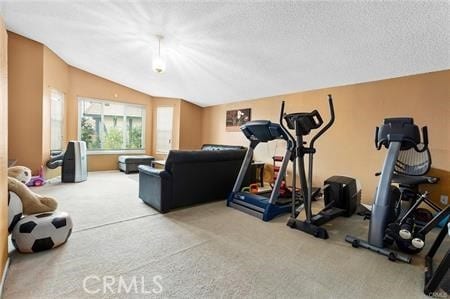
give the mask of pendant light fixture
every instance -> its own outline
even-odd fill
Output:
[[[165,71],[166,65],[165,61],[162,59],[161,54],[161,41],[164,37],[161,35],[156,35],[156,36],[158,40],[158,51],[157,55],[154,55],[152,63],[152,67],[154,72],[158,73],[162,73]]]

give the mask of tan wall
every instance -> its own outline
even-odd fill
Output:
[[[0,219],[3,219],[0,223],[0,277],[3,277],[3,273],[7,258],[8,252],[8,244],[7,217],[7,200],[8,196],[7,191],[7,163],[8,133],[8,70],[7,53],[8,49],[7,45],[8,41],[7,33],[3,21],[0,16]]]
[[[169,106],[174,108],[173,122],[172,141],[172,149],[179,149],[180,141],[180,118],[181,100],[179,99],[169,98],[153,97],[153,125],[152,137],[153,143],[152,152],[155,159],[165,159],[167,155],[165,154],[161,154],[156,152],[156,113],[157,107],[162,107]]]
[[[50,152],[51,142],[50,138],[51,134],[51,100],[50,98],[51,90],[54,89],[67,95],[69,88],[69,66],[51,50],[44,46],[43,59],[43,110],[42,151],[42,157],[43,165],[50,157]],[[46,169],[46,177],[48,178],[60,175],[61,168],[53,169]],[[66,141],[66,135],[62,140]]]
[[[180,99],[153,97],[153,146],[152,150],[153,156],[157,159],[165,159],[167,155],[158,153],[156,151],[156,111],[158,107],[170,106],[174,108],[172,140],[172,149],[200,149],[202,138],[201,132],[202,126],[202,116],[203,108]]]
[[[9,36],[9,59],[10,73],[9,90],[11,101],[9,108],[9,134],[10,138],[9,157],[17,160],[18,164],[30,167],[35,174],[41,165],[45,164],[50,155],[50,90],[54,88],[64,93],[68,92],[68,65],[49,49],[43,45],[11,32]],[[47,170],[47,178],[59,174],[60,170]]]
[[[152,139],[150,138],[152,130],[152,97],[129,88],[123,86],[81,70],[69,65],[69,91],[66,97],[67,116],[66,121],[68,140],[78,139],[78,97],[86,97],[104,100],[115,101],[138,104],[146,106],[145,145],[147,154],[151,154],[152,144]],[[88,167],[89,171],[96,171],[117,169],[117,159],[118,155],[88,155]]]
[[[346,175],[357,178],[362,182],[364,201],[370,202],[377,183],[374,173],[381,169],[386,150],[377,151],[374,146],[374,130],[386,117],[401,116],[412,116],[419,126],[427,125],[429,129],[430,148],[433,156],[433,166],[446,171],[450,171],[450,109],[449,94],[450,70],[399,78],[285,95],[205,108],[203,115],[203,143],[215,143],[249,145],[242,132],[225,132],[225,110],[251,107],[252,119],[269,119],[278,123],[281,100],[286,100],[286,112],[312,111],[317,108],[326,121],[329,117],[326,94],[331,93],[334,99],[336,115],[335,125],[317,142],[317,152],[315,156],[314,179],[316,185],[322,184],[323,180],[332,175]],[[258,145],[255,155],[256,159],[265,161],[270,164],[274,153],[281,153],[285,149],[281,141]],[[444,191],[449,195],[448,185],[442,185]],[[440,194],[434,194],[435,198]]]
[[[147,110],[145,132],[146,153],[150,154],[152,150],[152,97],[121,85],[78,69],[67,64],[48,48],[41,44],[11,32],[9,38],[9,66],[10,70],[9,91],[10,102],[9,109],[9,134],[10,138],[9,157],[17,160],[17,164],[27,166],[33,169],[34,173],[48,160],[50,152],[50,89],[55,89],[65,94],[65,109],[66,113],[65,124],[65,141],[78,139],[78,96],[114,101],[133,103],[146,106]],[[89,155],[88,160],[89,171],[117,169],[117,155]],[[61,172],[57,170],[47,170],[46,177],[52,177]]]
[[[183,100],[182,99],[180,109],[180,118],[179,149],[199,149],[202,144],[202,114],[203,108]]]
[[[413,116],[418,124],[429,126],[432,155],[435,168],[450,171],[449,151],[450,111],[448,102],[450,71],[445,71],[367,83],[317,90],[205,108],[201,108],[178,99],[155,98],[70,66],[65,63],[46,47],[16,34],[9,33],[9,57],[9,157],[18,160],[18,164],[28,166],[36,171],[48,158],[50,139],[50,108],[48,96],[50,88],[55,88],[65,93],[66,119],[66,140],[78,139],[78,96],[140,104],[147,106],[146,127],[146,152],[161,160],[164,156],[155,153],[153,132],[156,107],[170,105],[175,108],[174,117],[172,149],[198,149],[202,143],[248,144],[241,132],[225,132],[225,110],[252,107],[252,118],[278,120],[281,100],[286,99],[288,112],[319,109],[326,120],[328,114],[326,95],[331,92],[335,99],[337,120],[333,128],[317,143],[318,151],[315,161],[315,185],[334,174],[348,175],[359,178],[363,184],[363,193],[366,201],[370,200],[377,181],[372,174],[380,169],[385,152],[375,150],[373,146],[374,129],[385,117],[408,115]],[[116,169],[117,155],[89,155],[88,160],[90,171]],[[271,156],[283,152],[283,144],[279,141],[257,147],[256,158],[271,164]],[[448,194],[448,185],[441,184],[437,192]]]
[[[30,168],[36,173],[42,163],[42,154],[43,142],[41,134],[43,127],[43,103],[42,99],[43,91],[43,46],[38,43],[11,32],[8,33],[8,70],[9,80],[8,84],[9,102],[9,140],[8,155],[10,159],[16,159],[18,165],[24,165]]]

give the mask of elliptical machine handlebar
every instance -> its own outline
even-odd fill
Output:
[[[330,113],[330,118],[327,124],[313,137],[312,138],[310,142],[310,148],[314,148],[314,144],[316,140],[328,130],[333,124],[335,120],[335,114],[332,96],[330,93],[328,96],[329,109]]]
[[[283,122],[284,116],[287,114],[283,111],[285,111],[285,101],[283,100],[281,105],[280,116],[279,122],[282,129],[287,135],[288,136],[291,143],[290,145],[292,150],[296,148],[296,141],[292,134],[289,131],[285,126]],[[292,156],[291,159],[292,160],[295,156]]]

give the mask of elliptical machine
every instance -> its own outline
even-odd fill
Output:
[[[333,176],[325,181],[324,192],[324,197],[325,207],[317,214],[312,214],[312,199],[322,190],[312,188],[313,168],[313,156],[316,152],[315,143],[333,124],[335,119],[333,100],[331,95],[328,95],[328,100],[330,115],[330,119],[326,125],[322,127],[324,122],[320,114],[317,110],[307,113],[293,113],[284,115],[284,119],[287,124],[289,129],[295,130],[296,140],[297,145],[296,152],[296,157],[299,170],[301,189],[303,194],[304,202],[300,207],[300,211],[296,209],[295,195],[292,197],[291,216],[286,224],[290,227],[297,229],[312,235],[318,238],[325,239],[329,237],[327,230],[320,226],[335,218],[341,216],[350,217],[355,212],[360,200],[360,193],[357,189],[356,179],[340,176]],[[304,136],[310,135],[311,131],[321,128],[310,140],[308,145],[304,140]],[[293,190],[296,190],[295,181],[296,183],[296,164],[294,160],[293,167]],[[308,174],[306,177],[305,164],[304,158],[307,154],[309,158]],[[303,221],[297,218],[304,208],[306,219]]]
[[[404,163],[405,157],[410,156],[415,152],[428,154],[428,140],[427,127],[422,127],[422,143],[418,126],[414,122],[412,118],[386,118],[381,128],[376,127],[375,142],[378,151],[383,146],[388,149],[371,212],[369,229],[368,242],[348,235],[344,239],[356,248],[362,247],[386,256],[392,261],[399,260],[407,263],[411,263],[411,257],[386,248],[395,242],[399,249],[408,253],[417,253],[425,246],[425,235],[441,221],[450,214],[450,206],[440,210],[427,199],[427,191],[423,194],[416,193],[417,197],[406,195],[411,194],[410,190],[401,190],[391,184],[394,182],[399,183],[400,187],[407,185],[416,185],[427,182],[432,183],[437,181],[430,177],[419,176],[429,170],[427,163],[419,163],[414,166]],[[426,203],[437,210],[437,215],[423,225],[417,225],[414,214],[421,203]],[[406,207],[402,206],[402,201],[408,201]]]

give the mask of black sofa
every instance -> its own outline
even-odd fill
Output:
[[[165,213],[175,208],[184,207],[207,202],[226,199],[232,189],[247,150],[243,147],[237,146],[229,146],[206,144],[199,150],[194,151],[174,150],[170,151],[167,158],[164,169],[157,169],[143,165],[139,166],[139,196],[144,202],[162,213]],[[247,175],[243,185],[248,185],[251,176]]]

